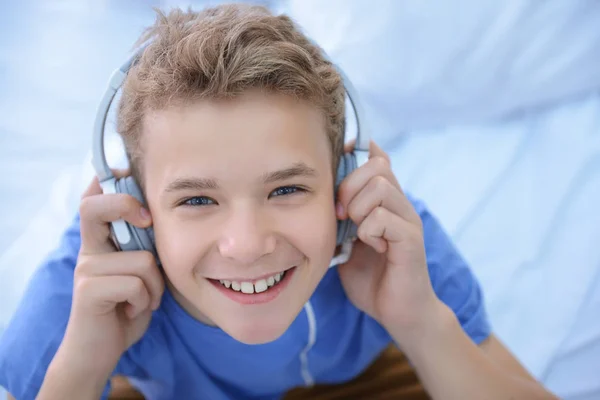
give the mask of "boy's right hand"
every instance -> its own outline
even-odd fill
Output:
[[[55,358],[63,373],[65,369],[79,375],[83,370],[99,379],[108,379],[123,353],[143,336],[149,325],[153,311],[159,307],[164,289],[164,282],[153,255],[147,251],[117,251],[111,236],[110,222],[122,219],[140,228],[150,227],[152,221],[148,211],[132,196],[124,194],[103,194],[96,177],[81,198],[80,215],[81,247],[74,276],[73,299],[69,321],[64,338]]]

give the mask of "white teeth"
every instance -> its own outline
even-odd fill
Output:
[[[225,280],[218,280],[222,285],[235,291],[240,291],[246,294],[260,293],[265,291],[280,282],[286,272],[275,274],[265,279],[258,280],[254,284],[251,282],[241,282]]]
[[[243,293],[250,294],[254,293],[254,285],[250,282],[242,282],[241,285],[241,290]]]
[[[260,293],[266,291],[268,287],[265,279],[262,279],[256,282],[255,282],[254,286],[256,293]]]

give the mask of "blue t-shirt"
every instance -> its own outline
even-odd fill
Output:
[[[149,399],[278,399],[291,388],[318,383],[341,383],[352,379],[365,370],[393,340],[385,329],[374,320],[354,307],[346,297],[336,268],[330,268],[303,310],[280,338],[268,344],[246,345],[236,341],[218,328],[205,325],[195,320],[166,291],[161,306],[154,314],[149,328],[143,337],[123,355],[114,374],[125,375]],[[72,297],[73,274],[80,245],[79,217],[65,233],[60,245],[36,271],[12,320],[0,340],[0,385],[19,400],[33,400],[40,389],[48,366],[61,342],[68,321]],[[422,203],[410,198],[423,222],[426,254],[432,284],[437,296],[453,310],[465,331],[476,344],[491,334],[479,285],[471,271],[439,224]],[[108,383],[103,398],[108,395]]]

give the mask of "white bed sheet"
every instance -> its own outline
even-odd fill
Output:
[[[600,320],[597,316],[600,309],[600,212],[600,94],[582,99],[500,123],[413,133],[408,135],[392,153],[394,170],[407,189],[424,199],[440,219],[472,266],[484,289],[493,329],[519,357],[530,371],[564,399],[600,399]]]

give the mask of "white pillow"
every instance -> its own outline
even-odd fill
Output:
[[[328,0],[288,0],[285,9],[352,79],[369,111],[375,137],[380,141],[392,139],[404,130],[427,129],[458,123],[475,123],[504,116],[527,107],[544,105],[566,97],[587,93],[600,88],[600,2],[585,0],[482,0],[464,0],[445,2],[414,0]]]

